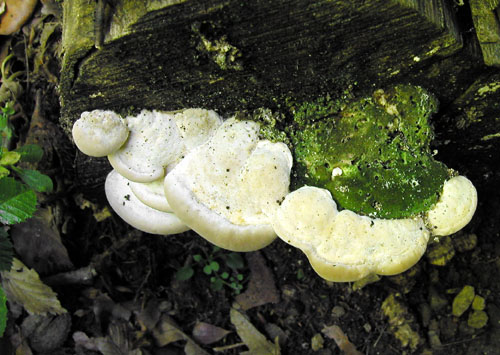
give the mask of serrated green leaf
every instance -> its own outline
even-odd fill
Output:
[[[13,167],[14,172],[18,175],[20,179],[32,189],[38,192],[51,192],[53,189],[53,185],[52,181],[50,177],[35,170],[24,169],[17,167]]]
[[[8,233],[4,229],[0,228],[0,271],[10,270],[12,264],[13,256],[13,246],[8,236]]]
[[[34,191],[27,188],[27,186],[9,177],[4,177],[0,179],[0,222],[7,224],[19,223],[32,216],[36,209],[36,195]]]
[[[4,151],[0,159],[0,165],[11,165],[15,164],[20,160],[21,156],[21,154],[17,152],[13,151]]]
[[[14,150],[14,151],[19,153],[20,155],[21,153],[21,161],[34,163],[39,162],[42,158],[44,153],[42,148],[39,146],[35,144],[27,144],[23,146]]]
[[[176,272],[175,277],[178,281],[185,281],[189,279],[193,276],[194,272],[193,268],[190,266],[186,266],[181,268]]]
[[[48,286],[41,281],[37,272],[27,267],[19,260],[14,257],[12,266],[10,271],[1,272],[2,280],[2,285],[9,301],[21,304],[29,314],[34,314],[43,315],[48,313],[53,314],[61,314],[67,312],[60,304],[57,298],[57,294]]]
[[[6,327],[7,319],[7,311],[6,300],[6,296],[1,286],[0,288],[0,338],[2,337]]]

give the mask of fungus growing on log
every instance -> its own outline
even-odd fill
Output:
[[[277,237],[270,223],[279,204],[288,192],[292,157],[288,147],[282,143],[273,143],[258,138],[259,125],[254,122],[237,120],[233,118],[224,122],[207,142],[191,151],[165,178],[165,194],[174,212],[183,222],[203,237],[219,247],[235,251],[251,251],[265,247]]]
[[[130,187],[130,181],[114,170],[108,174],[105,184],[105,192],[109,203],[115,212],[126,222],[135,228],[148,233],[164,235],[175,234],[189,230],[189,228],[178,219],[174,213],[161,211],[148,206],[139,200]]]
[[[336,282],[355,281],[372,274],[391,275],[401,273],[416,263],[425,252],[430,233],[425,227],[423,220],[419,217],[400,219],[380,219],[361,216],[349,210],[338,211],[337,206],[328,190],[315,187],[305,186],[287,195],[273,220],[273,227],[280,238],[289,244],[301,249],[307,256],[313,268],[319,275],[327,280]]]
[[[280,131],[272,135],[286,138],[294,147],[294,159],[287,145],[281,142],[260,139],[278,128],[234,117],[224,121],[214,112],[201,109],[189,109],[173,112],[143,111],[137,116],[123,119],[109,111],[84,113],[73,129],[76,144],[85,152],[97,156],[107,155],[115,170],[106,179],[106,194],[112,207],[126,221],[138,229],[155,234],[179,233],[190,228],[215,245],[234,251],[252,251],[267,246],[278,236],[286,242],[304,251],[316,272],[325,279],[338,282],[358,280],[371,274],[392,275],[405,271],[417,262],[425,252],[430,236],[443,236],[457,232],[471,220],[477,205],[477,192],[470,181],[434,159],[430,146],[434,134],[428,119],[437,109],[437,100],[421,87],[399,85],[384,91],[379,89],[370,97],[347,103],[309,103],[293,108],[294,121],[286,133]],[[289,193],[291,170],[295,160],[294,191]],[[88,134],[93,140],[90,145],[84,140]],[[106,153],[95,151],[97,145]]]

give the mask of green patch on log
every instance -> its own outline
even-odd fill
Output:
[[[341,103],[326,99],[322,99],[300,105],[292,110],[297,127],[292,137],[295,152],[297,181],[295,188],[304,184],[323,187],[329,190],[340,207],[365,215],[382,218],[401,218],[414,216],[429,209],[437,202],[444,182],[450,175],[445,165],[433,159],[429,145],[433,138],[433,132],[428,118],[437,111],[437,100],[421,87],[400,85],[386,91],[378,90],[370,97],[361,99],[351,103],[341,109]]]

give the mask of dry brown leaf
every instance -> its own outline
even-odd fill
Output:
[[[157,325],[153,331],[153,336],[158,346],[162,347],[176,341],[183,340],[188,341],[185,347],[185,351],[187,355],[209,355],[200,347],[186,334],[180,330],[173,320],[167,315],[163,314],[160,319]]]
[[[19,260],[14,257],[12,266],[10,271],[1,272],[2,280],[2,285],[9,301],[21,304],[29,314],[61,314],[67,312],[60,304],[57,298],[57,294],[49,287],[41,281],[37,272],[27,267]]]
[[[265,336],[256,329],[252,324],[241,312],[234,308],[232,308],[230,312],[230,318],[232,323],[235,327],[238,334],[242,341],[246,344],[249,349],[249,351],[241,353],[247,355],[280,355],[280,348],[277,342],[273,343],[267,340]]]
[[[335,325],[330,326],[326,326],[322,329],[322,333],[329,338],[334,340],[338,347],[347,355],[362,355],[362,353],[357,350],[354,344],[351,343],[348,338],[339,326]]]
[[[246,310],[268,303],[275,303],[279,302],[279,294],[277,290],[272,272],[267,266],[264,258],[260,252],[252,252],[247,255],[247,261],[251,272],[249,284],[246,291],[235,297],[236,302],[240,305],[241,309]]]
[[[36,216],[22,223],[12,226],[10,234],[16,251],[20,257],[28,267],[33,268],[40,274],[44,274],[65,271],[73,268],[73,264],[70,260],[67,250],[61,241],[61,237],[57,231],[50,227],[47,221],[53,218],[49,210],[39,210]]]
[[[206,345],[214,343],[220,340],[224,337],[231,332],[227,330],[213,325],[208,323],[202,322],[197,322],[194,327],[192,333],[194,339],[200,343]]]

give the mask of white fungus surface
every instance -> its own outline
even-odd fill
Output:
[[[164,212],[150,207],[141,202],[134,194],[130,188],[128,180],[117,172],[113,170],[108,175],[105,182],[105,192],[109,203],[113,209],[125,222],[138,229],[147,233],[164,235],[181,233],[189,229],[186,225],[181,222],[173,213]]]
[[[165,193],[172,208],[181,220],[203,237],[218,246],[234,251],[247,251],[259,249],[270,243],[276,236],[270,224],[270,220],[284,197],[288,192],[290,170],[292,163],[291,153],[285,144],[258,140],[259,125],[255,122],[239,121],[233,118],[224,122],[207,142],[191,151],[165,178]]]
[[[85,154],[95,157],[102,157],[113,153],[119,149],[125,142],[129,134],[129,131],[125,122],[121,117],[112,111],[94,110],[90,112],[83,112],[80,118],[74,124],[72,130],[72,135],[75,143],[80,150]]]
[[[129,137],[125,145],[116,152],[108,156],[110,162],[114,169],[129,180],[139,182],[150,182],[160,178],[165,175],[165,170],[166,166],[176,161],[182,155],[183,147],[180,134],[176,125],[173,114],[163,112],[143,110],[138,116],[130,116],[126,118],[130,132]]]
[[[477,205],[477,192],[472,182],[463,176],[456,176],[445,182],[442,193],[439,200],[433,208],[426,213],[426,220],[432,234],[438,236],[444,236],[452,234],[458,231],[470,222],[475,212]]]
[[[338,282],[358,280],[370,274],[392,275],[402,272],[416,263],[426,250],[429,234],[421,218],[405,219],[375,219],[359,215],[349,210],[338,212],[336,204],[327,190],[314,187],[305,186],[291,193],[287,196],[273,219],[273,226],[280,239],[302,250],[307,256],[316,272],[325,279]]]

